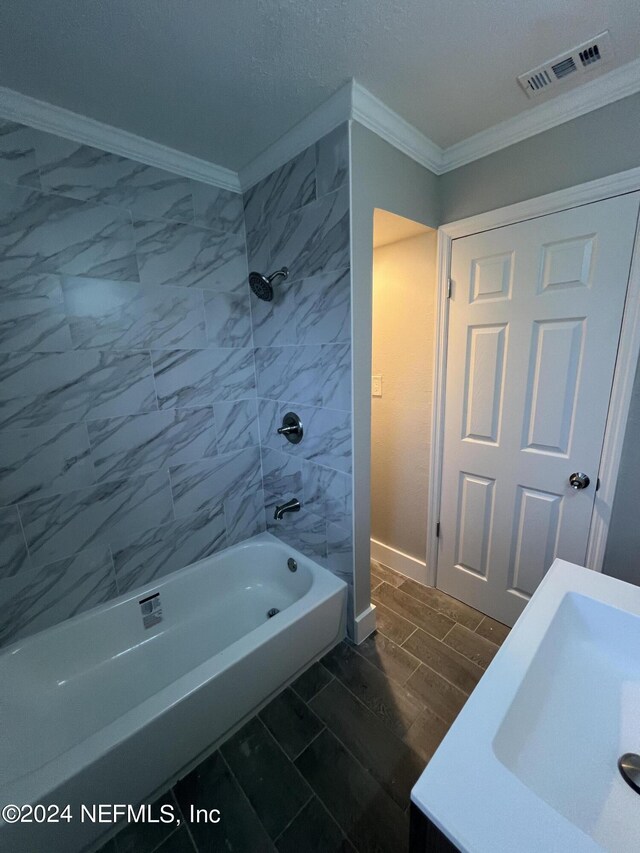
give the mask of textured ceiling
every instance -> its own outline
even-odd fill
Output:
[[[240,169],[352,77],[441,146],[448,146],[534,105],[517,87],[516,75],[608,28],[616,51],[614,67],[636,59],[640,42],[640,2],[634,0],[333,0],[2,0],[0,7],[0,84],[236,170]]]

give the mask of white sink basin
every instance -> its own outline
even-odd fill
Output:
[[[617,768],[617,759],[625,752],[640,752],[640,589],[557,559],[413,790],[412,800],[461,850],[470,853],[506,851],[626,851],[640,850],[640,796],[625,783]]]

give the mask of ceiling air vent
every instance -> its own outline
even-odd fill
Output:
[[[528,97],[534,97],[568,79],[579,79],[585,72],[589,72],[589,77],[596,76],[599,70],[605,72],[613,54],[609,32],[605,31],[594,38],[518,77],[518,81]]]

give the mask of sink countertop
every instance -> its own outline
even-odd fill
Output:
[[[464,853],[536,853],[640,850],[640,797],[621,779],[616,762],[623,752],[640,752],[640,588],[557,559],[412,790],[412,802]]]

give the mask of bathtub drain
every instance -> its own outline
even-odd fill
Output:
[[[274,616],[280,612],[278,608],[271,608],[267,613],[267,617],[270,618],[274,617]]]

